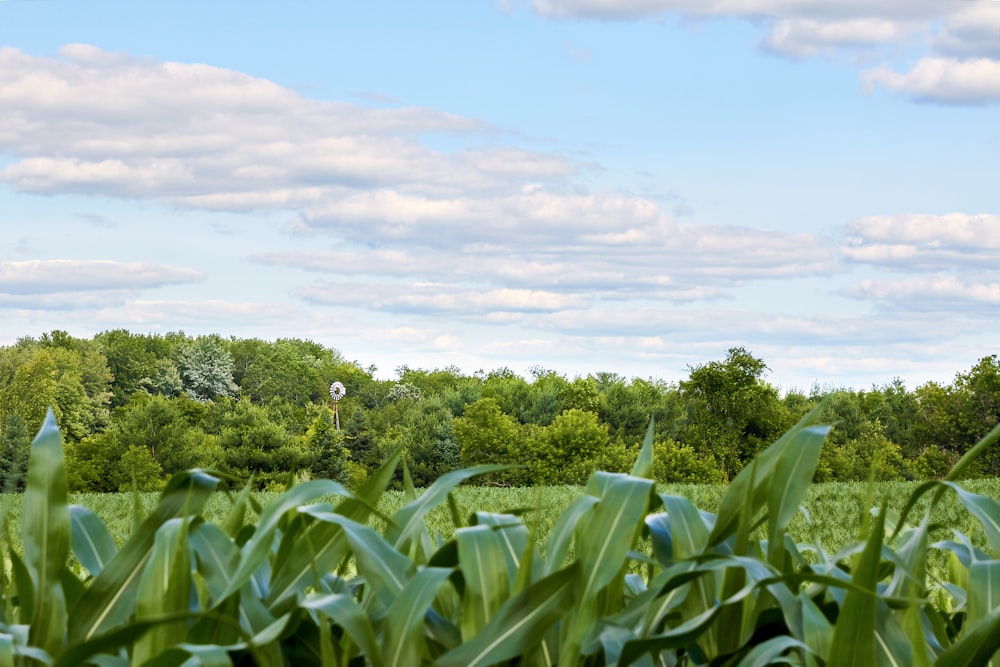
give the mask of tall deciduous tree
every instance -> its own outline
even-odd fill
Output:
[[[688,380],[680,382],[680,390],[687,414],[679,433],[679,440],[699,451],[713,452],[720,461],[729,477],[733,476],[754,456],[790,425],[787,411],[779,398],[777,390],[762,380],[767,368],[762,359],[756,357],[742,347],[729,348],[726,359],[696,366],[690,369]]]
[[[183,337],[183,333],[165,337],[151,335],[135,334],[123,329],[100,332],[93,339],[105,357],[112,376],[111,393],[111,407],[117,407],[125,404],[131,396],[137,392],[164,393],[168,395],[178,392],[178,372],[172,358],[176,346]]]

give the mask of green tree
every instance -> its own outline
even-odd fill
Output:
[[[122,455],[120,461],[121,465],[116,467],[111,480],[112,485],[117,484],[117,491],[122,492],[130,491],[134,488],[140,491],[156,491],[163,487],[163,470],[159,464],[146,447],[139,445],[131,445]]]
[[[112,485],[111,479],[112,475],[117,475],[117,469],[121,461],[120,453],[112,455],[105,446],[106,440],[100,436],[89,436],[78,442],[67,441],[64,445],[66,472],[69,492],[117,492],[117,487]]]
[[[290,435],[281,424],[272,421],[266,409],[252,403],[247,397],[235,401],[229,399],[216,402],[206,416],[206,421],[216,421],[220,430],[215,439],[222,450],[223,470],[238,477],[247,478],[253,475],[259,487],[272,483],[279,483],[288,473],[304,469],[312,464],[312,453],[306,450],[301,439]],[[212,419],[212,412],[219,413],[219,419]]]
[[[551,370],[536,366],[531,369],[533,380],[528,386],[527,402],[523,408],[519,417],[522,423],[548,426],[553,422],[556,416],[569,406],[564,405],[563,397],[568,394],[569,383],[565,377]],[[580,409],[590,409],[586,407]]]
[[[599,413],[602,403],[597,380],[592,377],[583,378],[577,377],[562,388],[559,398],[564,409],[577,409],[587,412]]]
[[[983,358],[967,372],[957,374],[954,387],[961,400],[959,408],[959,427],[963,434],[966,448],[970,447],[984,436],[1000,422],[1000,362],[997,355],[991,355]],[[1000,453],[995,446],[977,461],[978,473],[992,477],[1000,475]]]
[[[528,457],[522,440],[521,429],[518,423],[513,417],[502,412],[496,400],[492,398],[483,398],[466,407],[462,416],[453,420],[453,432],[460,449],[461,462],[464,467],[482,463],[499,464],[525,464]],[[480,478],[483,483],[505,485],[517,485],[526,483],[526,471],[518,469],[490,474]]]
[[[483,384],[483,397],[495,399],[503,412],[514,417],[522,424],[533,423],[531,416],[534,410],[530,387],[526,380],[509,369],[501,368],[488,374]]]
[[[881,400],[877,403],[871,417],[879,420],[884,426],[886,435],[891,441],[899,445],[906,457],[912,458],[920,453],[926,446],[916,438],[914,427],[917,422],[920,408],[916,394],[907,390],[902,380],[894,377],[893,381],[875,389]]]
[[[741,347],[729,349],[725,360],[711,362],[691,368],[688,380],[680,383],[681,396],[687,414],[679,431],[679,440],[699,452],[713,454],[731,479],[746,463],[791,425],[790,418],[775,389],[761,379],[768,368],[762,360]]]
[[[374,452],[379,462],[396,449],[402,449],[414,483],[418,486],[427,486],[440,476],[460,466],[459,448],[452,431],[453,416],[439,397],[417,399],[402,397],[380,410],[370,414],[376,435]]]
[[[342,431],[337,431],[334,426],[332,412],[325,408],[313,420],[303,438],[305,451],[310,452],[313,460],[312,471],[314,477],[323,478],[345,482],[349,481],[346,466],[349,456],[349,452],[344,446],[344,435]]]
[[[558,415],[551,424],[540,431],[534,443],[534,458],[532,465],[535,482],[545,484],[562,484],[579,485],[584,484],[596,468],[598,462],[610,441],[607,425],[599,423],[597,414],[572,408]]]
[[[375,436],[367,412],[362,407],[356,407],[343,423],[344,443],[349,453],[350,460],[370,471],[374,471],[379,465],[375,448]]]
[[[650,419],[654,417],[658,438],[667,438],[681,418],[681,399],[676,387],[662,382],[637,378],[629,382],[620,376],[609,373],[598,373],[595,377],[600,392],[601,402],[599,415],[602,421],[608,424],[611,435],[631,443],[640,443],[644,435]]]
[[[180,346],[177,353],[177,365],[183,381],[184,390],[193,398],[204,401],[211,400],[221,396],[233,396],[239,388],[233,381],[233,360],[222,340],[217,336],[202,336],[193,340],[187,341]]]
[[[0,490],[5,493],[19,492],[23,490],[27,471],[27,465],[31,442],[31,433],[26,423],[18,414],[12,413],[7,417],[0,440]]]
[[[665,483],[721,484],[726,482],[726,474],[710,454],[703,458],[691,447],[669,439],[654,443],[654,477],[658,482]]]
[[[329,386],[344,363],[339,353],[311,342],[297,339],[279,339],[273,342],[268,342],[257,339],[243,340],[230,340],[228,347],[233,359],[234,369],[234,381],[239,385],[241,393],[260,403],[266,403],[277,400],[302,407],[314,402],[328,400]]]
[[[884,426],[877,420],[864,422],[856,436],[841,444],[834,441],[825,443],[821,451],[815,479],[820,482],[839,481],[863,481],[873,475],[876,481],[885,481],[911,479],[915,474],[903,456],[901,448],[886,437]]]
[[[179,391],[179,374],[172,358],[176,346],[183,338],[183,334],[176,334],[169,337],[135,334],[123,329],[100,332],[93,339],[104,357],[113,379],[111,385],[111,407],[117,407],[125,404],[131,396],[137,392],[164,393],[170,395]]]
[[[116,411],[111,427],[100,437],[106,449],[116,456],[122,455],[132,446],[146,447],[150,455],[167,474],[171,474],[196,467],[217,467],[222,461],[222,453],[214,438],[201,429],[200,421],[205,411],[203,405],[188,396],[173,398],[157,395],[137,395],[129,403]]]
[[[59,392],[58,370],[54,360],[48,350],[37,348],[23,358],[23,362],[14,371],[10,381],[0,391],[0,414],[7,416],[16,413],[27,425],[40,426],[49,407],[54,406],[57,419],[61,419],[61,411],[57,404]]]

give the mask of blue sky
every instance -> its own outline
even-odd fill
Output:
[[[149,3],[0,0],[0,344],[57,328],[84,337],[106,329],[317,340],[391,377],[398,366],[526,370],[536,364],[571,375],[607,370],[630,376],[681,379],[689,365],[722,358],[730,346],[744,346],[768,362],[771,381],[784,388],[943,381],[997,350],[1000,297],[1000,4],[995,0],[560,0],[448,3]]]

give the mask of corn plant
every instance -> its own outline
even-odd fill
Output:
[[[354,491],[324,479],[294,485],[261,508],[247,486],[218,523],[206,519],[206,506],[221,481],[204,469],[176,475],[120,548],[95,512],[68,502],[61,438],[51,412],[32,446],[20,524],[22,549],[14,549],[5,524],[5,558],[0,580],[0,665],[319,665],[326,666],[651,665],[985,665],[1000,645],[1000,504],[954,482],[973,460],[1000,437],[999,428],[970,450],[946,479],[916,486],[898,513],[881,507],[857,515],[857,539],[835,553],[791,538],[788,527],[804,502],[827,431],[811,414],[756,458],[726,489],[714,513],[703,512],[681,496],[658,493],[652,478],[652,427],[630,475],[596,472],[539,539],[542,506],[526,512],[462,512],[453,492],[457,486],[500,467],[479,466],[446,474],[418,495],[404,467],[404,502],[388,516],[377,508],[401,458],[396,454]],[[984,549],[959,532],[932,543],[932,510],[945,494],[953,494],[985,533]],[[426,519],[438,507],[447,509],[453,524],[446,538],[431,534]],[[947,554],[947,575],[934,575],[926,563],[933,552]]]

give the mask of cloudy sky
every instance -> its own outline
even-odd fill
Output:
[[[929,380],[946,381],[997,349],[1000,316],[1000,0],[554,0],[446,3],[90,2],[0,0],[0,345],[57,328],[86,337],[104,329],[317,340],[391,378],[397,366],[525,370],[537,364],[572,376],[606,369],[630,376],[681,379],[688,365],[721,358],[730,346],[744,346],[768,362],[771,382],[787,389],[822,384],[864,388],[900,377],[911,387]]]

